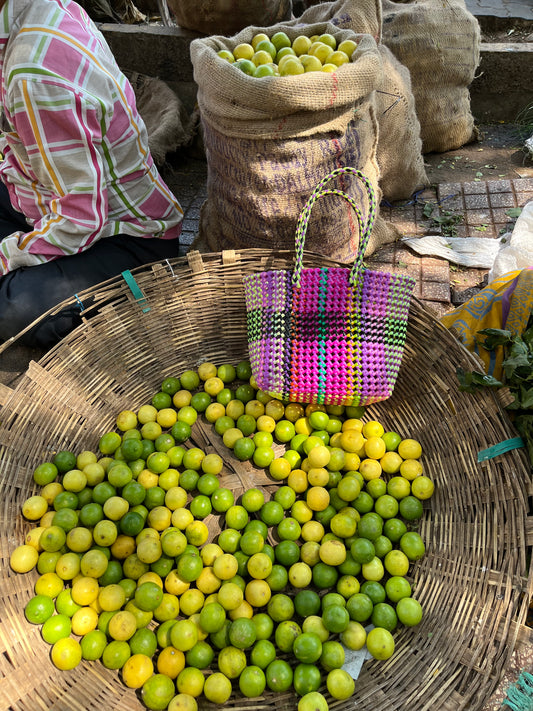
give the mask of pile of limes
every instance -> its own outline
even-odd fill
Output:
[[[165,378],[149,404],[117,414],[115,429],[100,436],[98,453],[62,451],[34,470],[34,481],[42,489],[23,503],[22,514],[36,524],[10,556],[11,568],[21,574],[37,568],[39,575],[24,614],[29,622],[41,625],[42,638],[51,645],[51,661],[60,669],[73,669],[83,660],[99,660],[106,668],[119,670],[126,686],[140,690],[147,709],[196,710],[198,696],[223,704],[237,688],[244,697],[257,698],[266,691],[296,690],[300,711],[328,708],[327,696],[340,701],[354,694],[355,681],[344,668],[346,651],[366,648],[376,660],[388,659],[394,652],[394,631],[400,626],[415,626],[422,618],[422,606],[412,595],[409,566],[425,554],[425,545],[416,527],[434,487],[422,468],[420,443],[385,429],[377,420],[364,420],[364,408],[283,403],[262,392],[253,381],[248,360],[235,365],[205,363],[176,377]],[[250,488],[236,501],[233,492],[220,484],[225,462],[218,454],[205,452],[189,441],[198,417],[208,422],[236,458],[266,468],[278,486],[270,499],[262,488]],[[212,541],[206,517],[221,516],[220,532]]]
[[[330,33],[312,36],[300,35],[292,41],[285,32],[279,31],[270,37],[264,33],[256,33],[249,43],[242,42],[236,45],[233,50],[223,49],[218,51],[218,56],[232,64],[245,74],[256,77],[299,75],[310,72],[335,72],[345,64],[350,63],[352,55],[358,46],[354,40],[346,39],[337,44],[336,38]]]

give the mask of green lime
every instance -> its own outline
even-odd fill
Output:
[[[266,580],[272,592],[279,592],[285,590],[289,579],[289,574],[287,569],[284,565],[274,564],[270,573],[267,577]]]
[[[107,645],[108,641],[105,633],[98,629],[90,631],[83,636],[80,641],[80,644],[82,652],[82,658],[89,661],[94,661],[101,658],[104,650]]]
[[[167,392],[160,391],[152,397],[151,404],[158,410],[171,407],[172,403],[172,395]]]
[[[253,621],[249,618],[245,617],[234,619],[229,629],[229,634],[230,644],[239,649],[248,649],[256,642],[256,629]]]
[[[384,523],[383,530],[383,534],[393,543],[398,542],[401,538],[407,531],[407,527],[404,521],[400,519],[396,518],[389,518]]]
[[[275,643],[277,647],[281,652],[288,653],[292,652],[293,648],[294,642],[299,635],[302,634],[302,630],[299,624],[295,621],[291,619],[285,619],[279,623],[274,632]]]
[[[172,396],[181,389],[181,384],[179,378],[170,376],[163,380],[160,388],[161,392],[167,393]]]
[[[350,618],[349,613],[346,606],[333,604],[326,607],[322,612],[322,620],[325,627],[329,632],[335,633],[339,633],[343,631],[347,628]]]
[[[402,598],[411,596],[411,586],[407,579],[401,576],[392,576],[385,581],[385,589],[387,597],[392,603],[396,603]]]
[[[240,461],[245,461],[250,460],[253,456],[254,452],[256,448],[255,444],[251,438],[247,437],[241,437],[243,438],[237,439],[234,445],[233,450],[235,457]]]
[[[119,521],[119,527],[122,534],[134,537],[138,535],[144,527],[144,519],[142,515],[136,512],[128,511]]]
[[[168,707],[176,692],[176,688],[173,680],[164,674],[156,673],[147,679],[144,683],[141,690],[141,697],[144,704],[151,711],[162,711]]]
[[[54,515],[52,521],[52,525],[61,527],[67,533],[78,525],[79,517],[76,511],[70,508],[58,509]]]
[[[244,507],[249,513],[254,513],[259,511],[263,505],[265,501],[264,494],[260,489],[256,488],[252,488],[244,492],[241,498],[241,503]]]
[[[71,618],[64,614],[55,614],[48,618],[42,625],[41,632],[43,639],[49,644],[53,644],[60,639],[70,636],[71,630]]]
[[[267,666],[265,673],[266,682],[269,689],[273,691],[280,692],[287,691],[291,687],[293,680],[293,670],[289,663],[282,659],[276,659]]]
[[[356,593],[349,598],[346,603],[346,608],[348,611],[350,619],[361,623],[366,622],[371,616],[373,608],[373,602],[370,596],[364,593]]]
[[[206,518],[210,514],[212,510],[212,504],[209,496],[203,494],[199,494],[192,499],[189,504],[189,510],[193,515],[195,519],[202,520]]]
[[[200,476],[196,470],[190,469],[186,469],[180,474],[179,483],[180,486],[187,491],[194,491]]]
[[[337,582],[339,574],[335,566],[329,565],[321,561],[312,566],[312,579],[315,587],[322,590],[324,589],[333,587]]]
[[[361,518],[357,524],[357,533],[361,538],[365,538],[372,541],[378,538],[382,534],[383,528],[383,519],[376,512],[367,512],[362,515]]]
[[[211,503],[214,510],[218,513],[223,513],[225,512],[234,505],[235,501],[233,493],[230,489],[223,487],[218,487],[211,495]]]
[[[256,640],[266,640],[270,638],[273,632],[274,627],[274,623],[271,617],[267,613],[263,612],[259,612],[254,614],[252,618],[256,629]]]
[[[220,487],[220,483],[218,478],[215,474],[205,473],[199,477],[197,484],[197,488],[200,494],[210,496]]]
[[[175,443],[179,444],[187,441],[191,437],[192,431],[191,425],[185,422],[178,420],[173,425],[171,429],[171,435]]]
[[[371,562],[375,555],[375,548],[373,542],[367,538],[359,537],[351,544],[350,552],[354,560],[358,563],[362,564]]]
[[[157,583],[148,580],[137,587],[134,597],[135,605],[144,611],[152,611],[156,609],[163,599],[163,591]]]
[[[404,625],[408,627],[415,626],[421,622],[423,615],[423,610],[421,605],[418,601],[411,597],[404,597],[397,602],[396,609],[396,613],[399,621]]]
[[[317,665],[312,663],[300,663],[294,668],[293,683],[294,689],[299,696],[303,696],[311,692],[315,692],[320,688],[322,677],[321,672]]]
[[[400,539],[400,548],[411,562],[421,559],[425,554],[425,545],[423,540],[419,533],[415,531],[410,531],[403,534]]]
[[[395,630],[397,626],[398,620],[397,614],[394,608],[389,604],[385,602],[380,602],[375,604],[372,612],[371,621],[375,627],[381,627],[391,632]]]
[[[261,507],[259,514],[262,521],[268,526],[278,525],[284,519],[284,510],[282,506],[278,501],[270,500]]]
[[[292,652],[297,660],[305,664],[312,664],[318,661],[322,653],[322,643],[319,636],[312,632],[304,632],[294,639]]]
[[[56,495],[53,502],[53,507],[55,511],[59,511],[59,510],[64,508],[77,509],[79,504],[78,497],[76,493],[69,491],[62,491]]]
[[[33,477],[35,482],[38,486],[45,486],[50,483],[56,480],[58,473],[58,469],[56,465],[50,462],[46,462],[37,466],[33,473]]]
[[[305,619],[307,617],[311,615],[315,615],[321,610],[321,601],[320,597],[316,591],[308,588],[303,590],[298,591],[294,598],[294,605],[296,613],[301,617]]]
[[[374,506],[374,500],[370,494],[365,491],[361,491],[358,497],[352,502],[352,506],[361,514],[364,514],[372,511]]]
[[[247,360],[242,360],[236,365],[235,369],[236,377],[240,380],[248,381],[252,377],[252,372],[250,362]]]
[[[123,576],[122,566],[119,560],[109,560],[105,572],[97,579],[101,587],[111,584],[117,584],[122,580]],[[104,549],[108,551],[110,549]]]
[[[401,516],[408,521],[412,521],[420,519],[423,514],[423,506],[421,501],[412,495],[408,495],[402,499],[399,504],[399,511]]]
[[[58,595],[55,601],[55,606],[58,613],[68,615],[66,616],[71,617],[81,606],[76,603],[72,600],[71,589],[69,588],[64,588]]]
[[[59,473],[66,473],[66,472],[76,468],[77,460],[76,455],[71,452],[67,450],[63,450],[56,453],[53,458],[52,462],[56,467]],[[118,442],[117,447],[120,443],[120,435],[117,434]]]
[[[49,596],[40,594],[35,596],[29,600],[24,609],[25,616],[28,621],[33,624],[42,624],[54,614],[55,610],[54,600]]]
[[[378,581],[367,580],[361,585],[360,592],[369,596],[373,603],[375,605],[379,603],[384,602],[386,598],[386,594],[384,586]]]
[[[268,639],[259,639],[252,648],[250,652],[250,660],[251,664],[259,667],[262,669],[266,669],[271,662],[276,658],[276,646]]]
[[[296,542],[296,540],[281,540],[274,548],[276,560],[278,562],[284,566],[290,566],[299,561],[300,557],[300,547]]]
[[[223,628],[226,621],[226,612],[223,606],[217,602],[211,602],[204,606],[200,612],[199,623],[203,631],[209,634],[215,633],[219,631]]]
[[[186,651],[186,662],[187,666],[199,669],[205,669],[209,668],[215,657],[215,652],[210,644],[204,640],[199,640],[191,649]]]
[[[239,677],[239,688],[243,695],[248,698],[256,698],[262,695],[266,686],[266,678],[263,669],[255,665],[250,665],[245,668]]]
[[[122,441],[121,448],[121,452],[124,459],[127,462],[133,461],[141,458],[143,451],[143,446],[140,439],[129,438]]]

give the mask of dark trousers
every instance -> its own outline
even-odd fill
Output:
[[[100,240],[85,252],[75,255],[62,257],[39,265],[19,268],[0,278],[0,343],[13,337],[52,307],[84,290],[141,265],[178,256],[179,239],[165,240],[118,235]],[[81,308],[76,304],[53,316],[42,320],[19,340],[21,344],[48,349],[81,323]],[[32,229],[22,214],[13,209],[5,185],[0,182],[0,241],[17,230],[27,232]]]

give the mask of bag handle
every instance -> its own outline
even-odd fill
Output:
[[[360,234],[359,249],[350,271],[350,284],[355,285],[358,281],[363,269],[363,258],[374,223],[377,209],[375,194],[369,179],[359,170],[348,167],[343,167],[335,170],[319,182],[301,211],[297,225],[295,241],[296,253],[296,260],[292,278],[293,283],[296,287],[300,286],[301,273],[303,268],[303,256],[305,239],[310,217],[311,209],[319,197],[330,194],[338,195],[344,198],[352,207],[356,213]],[[364,184],[370,201],[369,211],[366,225],[364,225],[361,211],[353,198],[342,191],[332,188],[324,189],[326,184],[341,174],[349,174],[357,176]]]

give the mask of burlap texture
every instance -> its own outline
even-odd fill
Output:
[[[230,36],[249,26],[268,26],[291,19],[292,13],[292,0],[235,0],[167,0],[169,7],[175,16],[177,24],[181,27],[207,35],[212,34]]]
[[[402,65],[385,45],[380,44],[378,48],[384,64],[383,82],[376,94],[376,108],[379,127],[379,137],[377,151],[377,157],[380,173],[380,185],[384,198],[392,201],[410,197],[415,191],[429,184],[424,164],[420,131],[420,125],[416,112],[414,97],[412,93],[410,75],[408,69]]]
[[[376,92],[376,114],[379,125],[379,136],[377,150],[377,159],[380,171],[380,186],[386,199],[390,200],[405,199],[428,182],[424,167],[420,134],[420,124],[417,116],[409,72],[380,41],[382,26],[382,9],[380,0],[337,0],[333,2],[323,2],[309,7],[294,24],[299,24],[328,21],[340,28],[349,29],[356,33],[370,33],[376,40],[384,63],[383,82]]]
[[[383,63],[375,41],[370,35],[357,35],[349,30],[340,30],[330,23],[318,23],[306,27],[308,36],[330,32],[339,41],[350,38],[359,42],[352,61],[333,74],[312,72],[303,75],[257,79],[245,75],[217,56],[217,51],[250,40],[261,28],[247,28],[233,38],[213,37],[195,40],[190,44],[208,166],[207,199],[202,207],[196,248],[214,250],[253,247],[284,249],[293,247],[298,216],[317,183],[338,166],[356,167],[368,175],[380,202],[379,171],[376,158],[378,131],[374,102],[374,91],[382,82]],[[326,197],[314,207],[305,247],[344,262],[352,262],[358,250],[358,228],[351,209],[342,199]],[[368,255],[382,244],[397,237],[398,233],[379,218],[367,251]],[[366,197],[359,182],[343,179],[334,186],[346,190],[359,202],[365,219],[368,209]],[[283,29],[291,39],[302,33],[301,26],[279,25],[270,29],[270,33]]]
[[[179,97],[165,81],[136,72],[125,72],[135,92],[137,108],[147,128],[150,151],[157,166],[161,167],[164,163],[168,154],[191,142],[193,121],[189,118]]]
[[[464,0],[417,0],[399,3],[392,0],[383,0],[383,25],[382,42],[389,47],[400,62],[409,69],[417,114],[420,123],[423,152],[443,152],[456,149],[476,138],[477,133],[470,107],[470,86],[480,59],[480,31],[478,21],[466,8]]]
[[[380,41],[382,24],[382,9],[380,0],[334,0],[330,2],[321,2],[305,10],[300,17],[289,23],[294,26],[312,24],[319,22],[330,22],[339,29],[349,29],[358,34],[371,34],[378,43]]]

